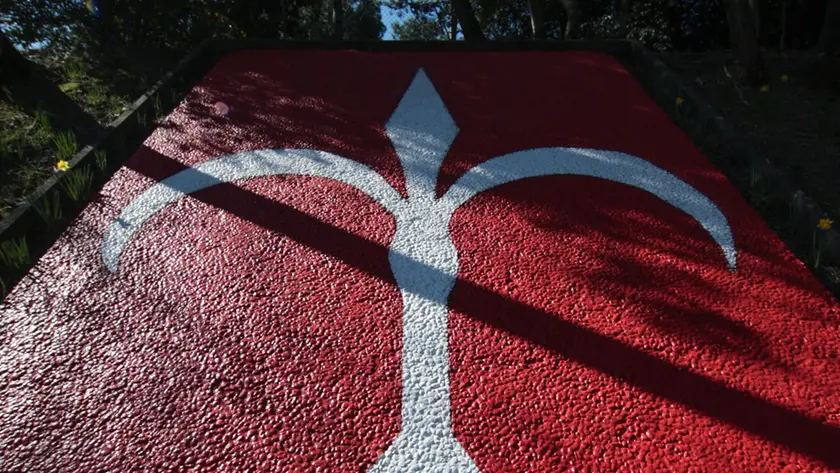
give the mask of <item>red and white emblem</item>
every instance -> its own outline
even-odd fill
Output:
[[[93,393],[65,409],[100,407],[118,420],[79,441],[107,446],[94,464],[115,467],[137,461],[184,470],[509,472],[610,471],[819,470],[838,466],[840,361],[837,306],[737,194],[611,57],[591,53],[511,54],[398,54],[251,52],[231,55],[219,64],[153,136],[36,269],[56,287],[76,287],[47,299],[36,282],[23,282],[11,297],[3,317],[35,306],[35,320],[78,327],[98,323],[102,341],[91,344],[87,373],[77,375]],[[124,397],[105,402],[108,387],[122,380]],[[23,414],[4,431],[16,439],[25,430]],[[206,112],[219,101],[232,111],[223,117]],[[33,348],[35,364],[50,357]],[[63,321],[58,314],[73,312],[81,318]]]

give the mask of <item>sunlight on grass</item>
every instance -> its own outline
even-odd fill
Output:
[[[90,191],[93,181],[93,173],[89,168],[85,167],[80,169],[74,169],[66,173],[59,182],[60,185],[64,190],[66,194],[74,203],[78,204],[85,201]]]
[[[7,241],[0,243],[0,266],[5,269],[16,270],[30,263],[30,256],[28,246],[25,238],[20,238]]]
[[[78,151],[78,144],[75,135],[71,132],[62,132],[54,136],[53,141],[56,147],[56,156],[59,161],[68,160]]]

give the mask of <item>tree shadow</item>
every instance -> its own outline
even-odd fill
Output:
[[[207,79],[192,89],[184,100],[147,140],[147,146],[167,154],[193,154],[197,161],[250,149],[279,148],[318,149],[349,157],[370,167],[382,175],[396,189],[405,196],[404,176],[395,153],[382,157],[382,149],[391,150],[384,127],[368,125],[359,115],[371,116],[362,102],[353,105],[356,109],[351,110],[337,105],[328,98],[302,93],[292,84],[278,85],[277,80],[262,73],[248,72],[221,74],[212,70]],[[217,101],[231,106],[228,115],[221,115],[212,107]],[[183,133],[184,127],[197,128],[202,140],[197,143],[192,137],[196,135]],[[373,116],[373,123],[385,123],[390,116]],[[391,98],[395,107],[401,97],[396,95]],[[224,85],[217,83],[216,76],[223,76]],[[295,77],[294,71],[288,70],[289,77]]]
[[[833,468],[840,468],[840,428],[823,422],[665,361],[624,343],[463,279],[459,277],[449,302],[450,309],[462,313],[475,320],[529,341],[565,358],[592,368],[655,395],[678,403],[772,442],[816,459]],[[326,223],[310,215],[242,188],[233,183],[225,183],[191,194],[193,198],[343,261],[389,284],[395,284],[391,271],[369,259],[371,254],[389,255],[389,249]],[[693,319],[676,328],[704,334],[701,339],[711,344],[732,338],[761,347],[760,337],[741,324],[697,308],[687,312]],[[183,164],[145,147],[143,159],[131,159],[128,168],[157,181],[186,168]],[[405,263],[433,275],[437,270],[406,258]],[[674,325],[679,316],[673,315],[658,323],[667,328]],[[423,296],[424,287],[405,288]],[[663,302],[659,311],[667,312],[672,309]],[[495,308],[494,312],[483,310],[489,305]],[[732,349],[732,343],[720,343]]]

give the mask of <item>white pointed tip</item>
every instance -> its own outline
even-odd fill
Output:
[[[118,273],[119,260],[125,245],[133,232],[132,228],[124,228],[122,222],[124,221],[117,217],[111,224],[104,235],[101,246],[101,258],[104,265],[111,273]]]
[[[731,273],[735,273],[737,269],[737,251],[733,244],[733,246],[727,246],[723,248],[724,253],[727,263],[727,265]]]
[[[420,67],[415,74],[413,81],[418,81],[418,80],[427,82],[431,83],[431,81],[425,71],[422,67]]]
[[[103,250],[102,255],[102,261],[104,265],[110,273],[116,274],[118,271],[119,260],[119,256],[115,256]]]
[[[106,261],[104,261],[104,263],[109,272],[113,274],[116,274],[118,270],[118,262]]]
[[[436,182],[441,164],[458,132],[458,128],[430,79],[422,68],[418,68],[412,81],[385,126],[386,132],[396,151],[406,176],[406,187],[410,199],[419,198],[434,199]]]

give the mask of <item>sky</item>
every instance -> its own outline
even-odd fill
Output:
[[[386,27],[386,31],[383,37],[384,40],[391,40],[395,39],[393,33],[392,22],[400,20],[397,15],[397,11],[389,8],[381,4],[380,11],[382,16],[382,20]]]

